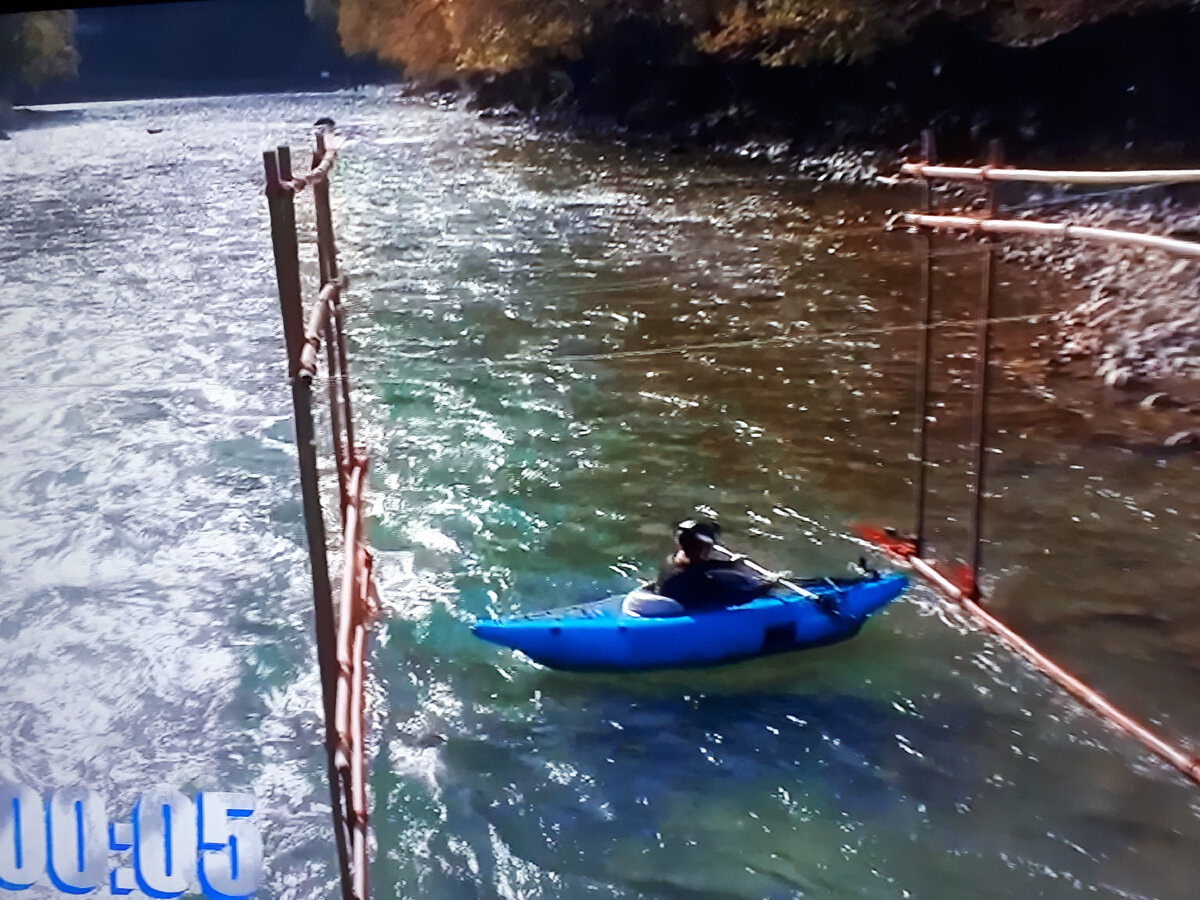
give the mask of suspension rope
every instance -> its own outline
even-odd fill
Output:
[[[603,361],[689,353],[777,344],[785,346],[836,339],[878,336],[922,331],[924,323],[917,324],[753,337],[681,345],[593,354],[577,354],[545,358],[527,358],[506,360],[481,360],[455,363],[455,368],[512,368],[534,364],[549,366],[563,363]],[[132,385],[126,382],[58,381],[51,384],[16,383],[9,386],[9,390],[33,392],[59,389],[72,391],[106,389],[127,393],[154,392],[173,388],[197,390],[198,385],[194,378],[180,381],[158,380],[151,385]],[[1059,312],[990,317],[989,324],[1034,323],[1059,317]],[[931,322],[930,331],[974,328],[984,320],[972,318]],[[221,380],[220,386],[242,385],[261,389],[272,382],[269,376],[255,379]],[[427,360],[427,354],[399,353],[390,358],[412,361]],[[371,343],[371,349],[392,349],[397,345]],[[258,419],[258,415],[233,415],[225,418]],[[390,380],[379,380],[379,384],[397,383]],[[333,375],[333,380],[340,381],[343,375]],[[431,347],[430,352],[443,348]]]
[[[539,363],[546,365],[579,362],[591,362],[648,357],[777,344],[784,346],[843,338],[850,339],[921,331],[925,327],[923,322],[911,325],[898,325],[875,328],[864,328],[752,337],[632,350],[621,350],[592,354],[575,354],[552,357],[499,360],[483,360],[456,363],[455,368],[472,367],[507,368]],[[1031,323],[1053,319],[1060,314],[1049,312],[995,317],[986,320],[992,324],[1001,324],[1022,322]],[[977,327],[983,319],[965,318],[930,323],[929,330]],[[397,358],[409,360],[429,359],[427,355],[399,354]],[[375,350],[382,345],[373,344]]]
[[[1055,206],[1069,205],[1075,203],[1097,199],[1114,199],[1120,196],[1155,191],[1164,191],[1166,186],[1159,184],[1144,185],[1091,192],[1067,196],[1052,200],[1030,201],[1019,204],[1004,204],[1004,212],[1035,211],[1044,208]]]

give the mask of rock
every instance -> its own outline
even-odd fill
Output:
[[[410,744],[415,748],[424,749],[439,747],[447,742],[447,737],[437,732],[425,730],[415,736]]]
[[[1108,371],[1104,377],[1104,382],[1107,386],[1119,388],[1123,388],[1129,385],[1132,380],[1132,374],[1129,369],[1122,367],[1115,367]]]
[[[1164,447],[1175,448],[1200,448],[1200,435],[1196,432],[1184,430],[1172,435],[1163,442]]]
[[[1179,406],[1180,404],[1164,392],[1156,392],[1146,396],[1138,405],[1143,409],[1149,409],[1175,407]]]

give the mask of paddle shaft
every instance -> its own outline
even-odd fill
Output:
[[[826,602],[821,596],[800,586],[792,581],[778,577],[772,572],[759,565],[752,560],[740,554],[735,553],[722,545],[713,544],[714,549],[728,556],[733,560],[742,562],[749,568],[759,574],[775,580],[780,584],[805,598],[816,602],[824,607]]]

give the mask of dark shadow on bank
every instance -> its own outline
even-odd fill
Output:
[[[768,68],[753,62],[727,62],[696,52],[686,31],[640,18],[623,18],[600,30],[578,60],[558,59],[530,69],[468,81],[475,107],[486,113],[533,114],[583,127],[662,137],[681,146],[721,146],[755,140],[787,140],[799,151],[862,146],[915,150],[914,139],[922,128],[935,127],[944,159],[976,158],[989,138],[1004,139],[1011,156],[1029,164],[1067,158],[1171,163],[1200,152],[1200,112],[1192,100],[1200,86],[1200,68],[1194,65],[1195,47],[1200,45],[1200,13],[1184,8],[1105,20],[1034,47],[1007,47],[988,40],[983,21],[929,19],[903,44],[876,53],[863,62]]]

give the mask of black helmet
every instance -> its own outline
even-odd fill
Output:
[[[720,527],[715,523],[704,521],[699,521],[688,519],[677,524],[675,534],[676,540],[682,544],[687,541],[694,541],[706,544],[711,546],[715,544],[720,533]]]

